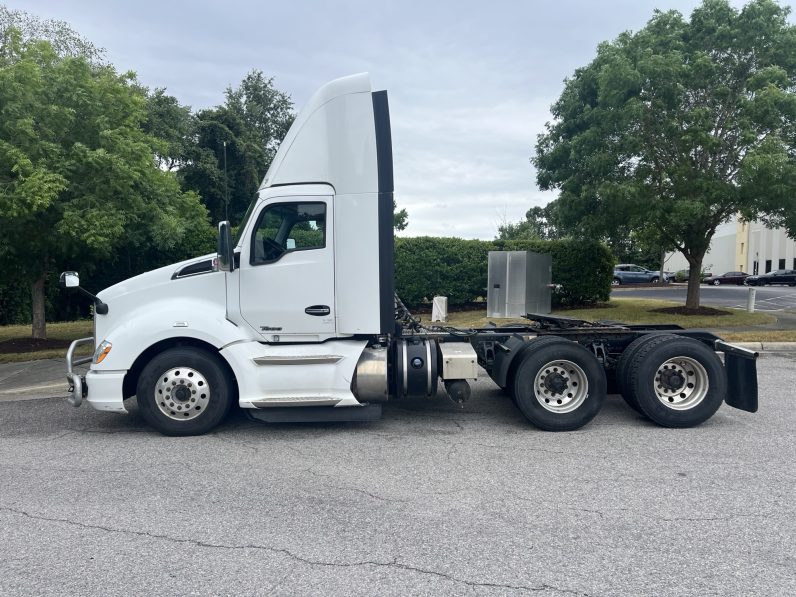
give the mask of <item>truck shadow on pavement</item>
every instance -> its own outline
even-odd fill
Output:
[[[461,433],[464,429],[501,434],[512,434],[529,432],[544,433],[531,425],[506,394],[496,389],[480,389],[477,396],[462,405],[454,404],[441,392],[433,398],[415,398],[392,401],[383,405],[383,418],[370,422],[266,423],[252,420],[238,407],[233,408],[228,417],[211,435],[222,436],[226,434],[260,436],[264,434],[331,436],[352,433],[392,433],[410,436],[423,437]],[[33,434],[57,434],[61,432],[96,434],[144,434],[160,436],[148,426],[138,411],[135,399],[124,401],[128,411],[127,415],[95,411],[89,407],[72,408],[61,397],[38,400],[0,403],[0,437],[11,437]],[[582,429],[567,433],[572,434],[587,432],[592,428],[606,426],[657,427],[628,407],[619,395],[611,395],[594,421]]]

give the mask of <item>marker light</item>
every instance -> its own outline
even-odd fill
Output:
[[[99,364],[104,360],[111,350],[112,344],[106,340],[105,340],[100,343],[95,352],[93,358],[93,364]]]

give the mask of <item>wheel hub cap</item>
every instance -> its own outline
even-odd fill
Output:
[[[704,400],[709,388],[709,382],[708,375],[704,367],[697,361],[689,357],[680,356],[669,359],[660,365],[655,375],[654,385],[657,398],[669,408],[676,410],[687,410],[695,407]]]
[[[534,395],[541,406],[551,412],[562,414],[574,411],[583,403],[588,395],[588,382],[585,373],[582,368],[572,361],[564,360],[558,360],[545,364],[538,372],[534,381]]]
[[[168,417],[174,420],[184,421],[194,419],[205,411],[210,399],[210,387],[205,377],[197,370],[187,367],[179,367],[164,372],[157,381],[154,391],[154,399],[159,410]]]
[[[544,386],[554,394],[562,394],[568,387],[568,379],[559,372],[555,371],[552,373],[547,375],[544,380]]]

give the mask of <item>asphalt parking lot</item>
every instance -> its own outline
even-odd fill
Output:
[[[780,286],[754,287],[756,293],[755,310],[765,312],[779,312],[796,310],[796,287]],[[728,285],[719,286],[701,285],[701,304],[707,306],[739,308],[746,309],[749,287],[744,286]],[[685,302],[687,289],[685,285],[672,285],[658,288],[650,287],[616,287],[612,289],[612,296],[621,297],[652,298]]]
[[[253,594],[660,595],[796,595],[796,454],[794,394],[796,357],[767,355],[760,359],[761,409],[754,416],[725,406],[705,425],[691,430],[664,430],[644,421],[614,396],[591,425],[574,433],[550,434],[533,429],[488,379],[478,380],[472,400],[462,410],[443,399],[389,404],[382,421],[358,424],[262,425],[236,414],[214,434],[193,438],[167,438],[149,431],[135,411],[125,417],[69,407],[62,399],[0,400],[0,593],[6,595]]]

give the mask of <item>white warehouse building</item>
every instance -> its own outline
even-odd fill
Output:
[[[741,271],[752,274],[760,274],[779,269],[796,269],[796,240],[789,238],[786,231],[782,228],[772,229],[759,222],[745,222],[734,216],[732,220],[718,227],[703,261],[703,270],[718,275],[732,271]],[[676,271],[689,268],[688,262],[680,252],[666,254],[666,271]]]

